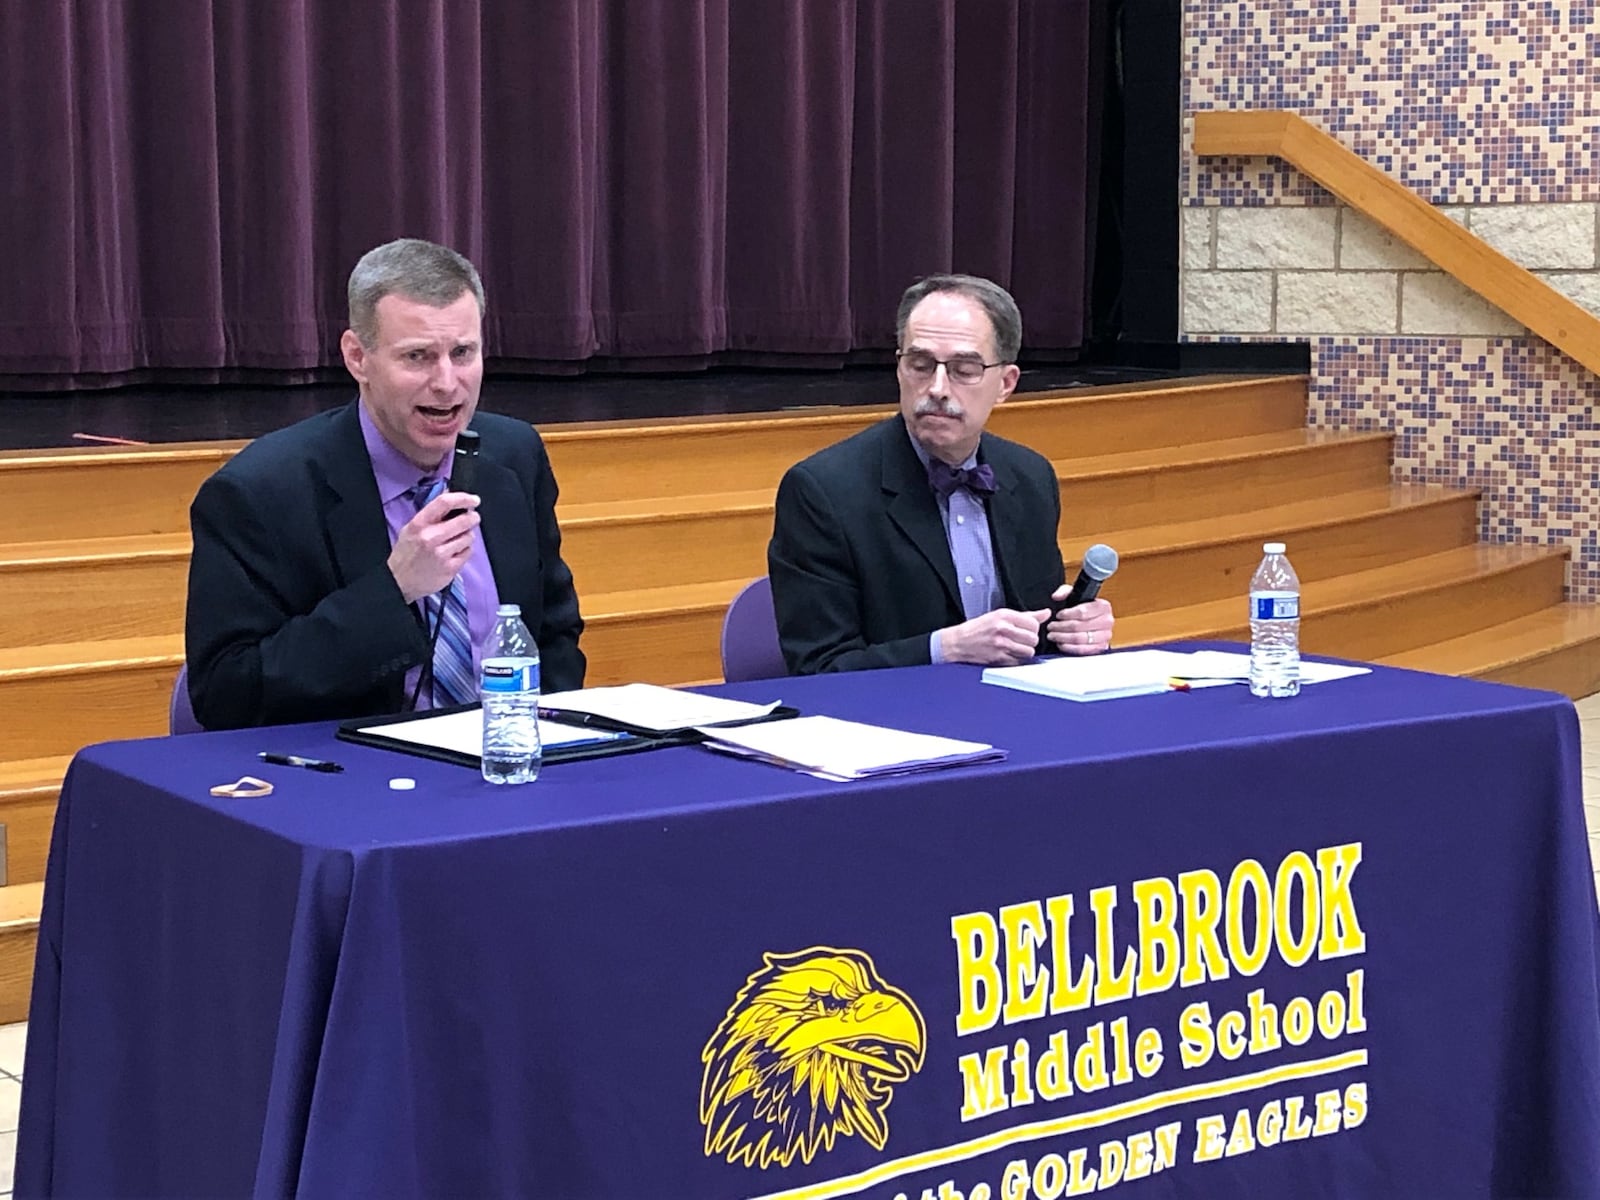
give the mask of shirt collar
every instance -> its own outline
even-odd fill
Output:
[[[363,439],[370,459],[378,489],[381,504],[386,505],[404,494],[421,480],[432,480],[441,477],[445,459],[432,471],[424,472],[411,462],[385,438],[372,419],[364,403],[358,401],[359,421]]]

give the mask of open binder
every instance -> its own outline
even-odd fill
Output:
[[[606,703],[624,688],[597,688],[542,697],[539,712],[543,766],[700,742],[707,736],[686,723],[640,723],[617,718],[630,710]],[[357,718],[341,722],[335,734],[340,740],[474,768],[481,767],[481,704],[476,702],[456,707],[382,717]],[[630,689],[650,689],[662,703],[671,704],[673,695],[682,697],[684,715],[702,716],[708,711],[730,717],[714,724],[724,727],[797,717],[798,709],[780,705],[756,706],[646,685],[625,685]]]

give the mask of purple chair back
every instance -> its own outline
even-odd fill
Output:
[[[779,644],[769,578],[764,575],[747,584],[732,600],[725,615],[720,644],[724,680],[730,682],[780,677],[788,674]]]
[[[187,664],[181,667],[175,682],[169,708],[169,731],[172,735],[202,732],[203,728],[198,722],[194,715],[187,687]]]

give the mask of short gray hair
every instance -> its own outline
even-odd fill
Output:
[[[376,339],[376,306],[387,295],[397,295],[435,307],[445,307],[455,302],[468,290],[475,296],[482,317],[486,306],[484,289],[477,271],[469,260],[453,249],[420,239],[402,238],[376,247],[363,255],[351,272],[347,292],[349,325],[364,346],[371,347]]]
[[[917,281],[904,292],[897,311],[896,324],[897,345],[903,349],[907,325],[911,313],[922,300],[935,293],[954,293],[966,296],[977,302],[989,317],[994,334],[998,359],[1005,364],[1015,362],[1019,353],[1022,339],[1022,318],[1016,302],[1004,288],[985,278],[962,274],[934,274]]]

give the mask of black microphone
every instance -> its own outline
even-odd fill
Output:
[[[476,474],[478,459],[480,436],[476,431],[464,429],[457,436],[448,484],[449,491],[476,494]],[[467,510],[456,509],[447,514],[447,519],[453,518]]]
[[[1084,554],[1079,573],[1068,596],[1062,604],[1064,609],[1094,600],[1097,596],[1101,586],[1117,569],[1119,561],[1117,552],[1107,545],[1098,543],[1088,548]]]

